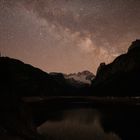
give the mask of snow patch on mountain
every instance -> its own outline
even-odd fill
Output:
[[[96,76],[92,73],[88,71],[84,71],[82,72],[74,73],[63,76],[67,79],[74,79],[75,81],[87,84],[91,84],[91,82],[95,77]]]

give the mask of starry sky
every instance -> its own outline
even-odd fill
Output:
[[[114,58],[122,53],[126,52],[131,42],[140,37],[140,0],[0,0],[0,50],[3,56],[7,56],[19,59],[34,66],[38,67],[43,70],[49,72],[58,72],[71,73],[85,70],[89,70],[95,73],[97,68],[102,61],[107,63],[111,62]]]

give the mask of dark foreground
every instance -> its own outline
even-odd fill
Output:
[[[32,112],[34,123],[38,129],[41,134],[46,136],[47,139],[56,139],[54,140],[61,139],[79,139],[81,140],[85,138],[88,140],[93,139],[103,140],[106,139],[119,140],[117,139],[128,140],[132,140],[140,139],[140,109],[139,98],[137,97],[127,98],[129,97],[115,98],[111,98],[107,97],[103,98],[93,97],[75,97],[71,96],[67,97],[62,96],[58,97],[52,97],[42,98],[38,97],[28,98],[22,98],[29,105]],[[98,127],[94,124],[98,119]],[[61,130],[58,134],[56,129]],[[83,133],[78,135],[78,132]],[[64,132],[67,135],[63,136]],[[98,129],[100,125],[100,130]],[[84,136],[81,134],[85,134]],[[83,125],[81,125],[84,124],[84,128]],[[95,118],[96,115],[96,120]]]

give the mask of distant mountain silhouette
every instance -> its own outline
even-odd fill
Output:
[[[77,95],[110,96],[140,96],[140,40],[135,40],[132,44],[128,50],[128,52],[118,57],[111,63],[107,65],[105,63],[101,63],[100,67],[98,69],[97,74],[92,81],[91,85],[87,84],[82,84],[78,82],[73,79],[66,79],[63,73],[51,73],[49,74],[41,70],[30,65],[24,63],[18,60],[6,57],[0,57],[0,139],[5,140],[9,140],[7,139],[14,140],[42,140],[43,138],[37,134],[35,127],[32,121],[31,113],[27,105],[22,99],[24,97],[32,97],[41,96],[42,98],[46,96],[53,96],[53,95],[57,96],[64,95],[62,96]],[[86,71],[82,73],[78,73],[79,78],[84,75],[91,80],[91,73]]]
[[[85,84],[89,84],[90,85],[92,80],[94,79],[95,75],[89,71],[86,70],[81,72],[75,73],[64,75],[65,78],[70,80],[72,81],[70,82],[75,84],[77,82],[78,83]]]
[[[65,75],[61,73],[51,73],[49,74],[41,70],[30,65],[24,63],[18,60],[6,57],[0,57],[0,70],[1,84],[0,89],[1,93],[6,92],[17,96],[15,97],[32,96],[38,96],[67,95],[86,95],[109,96],[136,96],[140,95],[140,90],[139,86],[140,80],[140,40],[135,40],[129,48],[127,53],[123,54],[118,57],[111,63],[107,65],[105,63],[101,63],[97,71],[95,78],[93,74],[87,71],[75,74]],[[87,84],[83,82],[83,79],[88,81],[92,79],[91,87],[87,82]]]
[[[1,78],[2,84],[0,91],[1,90],[10,90],[11,94],[15,94],[18,96],[37,96],[56,95],[74,95],[77,93],[81,93],[85,90],[83,90],[87,86],[86,84],[79,87],[76,86],[72,84],[71,83],[68,79],[65,79],[63,74],[59,73],[55,74],[49,74],[39,69],[27,64],[25,64],[22,62],[18,60],[6,57],[0,57],[0,68],[1,66],[0,73]],[[83,89],[81,90],[80,88],[82,88]]]
[[[123,54],[118,57],[111,63],[107,65],[105,63],[101,63],[97,71],[97,74],[95,78],[92,82],[92,84],[91,88],[92,94],[100,96],[140,96],[140,40],[135,40],[129,48],[127,53],[125,54]]]
[[[37,133],[33,123],[31,111],[22,100],[23,97],[32,97],[41,96],[41,97],[53,95],[76,95],[76,93],[80,94],[83,92],[84,94],[84,88],[86,92],[87,85],[85,85],[78,87],[74,85],[72,85],[69,81],[64,78],[63,74],[57,74],[55,75],[46,73],[41,70],[30,65],[24,63],[18,60],[6,57],[0,57],[0,139],[5,140],[42,140],[43,138],[39,135]]]

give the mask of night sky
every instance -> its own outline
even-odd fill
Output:
[[[52,71],[68,73],[81,71],[85,70],[89,70],[95,73],[97,68],[102,61],[107,63],[111,62],[114,58],[122,53],[126,52],[128,47],[134,39],[140,38],[140,0],[0,0],[0,50],[2,55],[11,57],[19,59],[25,62],[33,65],[48,72]]]

